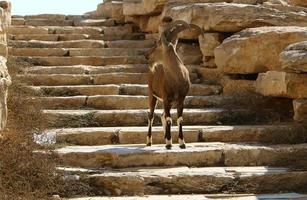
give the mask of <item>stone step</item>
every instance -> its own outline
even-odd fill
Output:
[[[123,84],[147,84],[148,74],[146,73],[105,73],[103,74],[94,74],[90,75],[84,74],[53,74],[49,75],[41,74],[34,74],[20,75],[19,77],[23,79],[27,83],[31,85],[38,86],[50,86],[73,85],[85,85],[92,84],[96,85]],[[198,82],[194,77],[195,74],[190,74],[192,84]],[[133,89],[135,88],[127,88],[127,90]],[[88,62],[83,64],[89,64]]]
[[[69,51],[68,49],[60,48],[15,48],[9,47],[8,50],[8,52],[10,56],[67,56],[69,55]]]
[[[85,85],[92,84],[96,85],[113,84],[147,84],[147,73],[107,73],[105,74],[96,75],[66,74],[44,75],[35,75],[27,74],[29,75],[19,76],[22,77],[24,81],[35,86],[42,85],[48,86],[71,85]]]
[[[84,49],[70,49],[70,56],[125,56],[144,55],[150,49],[146,48],[134,48],[130,49],[124,48],[114,48],[96,49],[86,49],[82,48]]]
[[[28,74],[94,74],[113,73],[119,72],[134,73],[147,73],[148,71],[148,65],[146,64],[139,64],[131,65],[127,64],[129,65],[117,65],[95,66],[78,65],[70,66],[37,66],[28,68],[24,71]]]
[[[185,141],[189,143],[196,142],[255,142],[276,144],[287,143],[303,143],[307,142],[307,137],[302,127],[290,125],[261,125],[231,126],[183,126],[184,131]],[[61,143],[79,145],[98,145],[121,144],[145,144],[148,128],[147,126],[145,127],[102,127],[80,128],[55,129],[46,131],[47,135],[54,135],[57,143]],[[164,144],[164,135],[162,126],[153,127],[152,134],[153,132],[153,144]],[[173,127],[174,132],[173,137],[174,142],[178,141],[178,127]]]
[[[101,109],[105,110],[120,109],[148,109],[148,96],[141,96],[119,95],[98,95],[96,96],[82,96],[60,97],[42,97],[34,99],[34,102],[39,103],[45,109],[62,109],[69,108],[67,109],[86,108]],[[187,96],[185,102],[185,108],[193,108],[216,107],[220,105],[223,100],[223,96]],[[162,102],[158,102],[157,108],[162,108]]]
[[[108,41],[106,42],[106,46],[110,48],[150,48],[154,46],[155,42],[156,41],[152,39],[148,39],[148,40],[135,41],[131,40],[124,40],[112,41]]]
[[[73,20],[69,20],[63,19],[65,20],[46,19],[25,19],[25,25],[28,26],[72,26],[74,25],[74,21]]]
[[[90,65],[80,65],[58,66],[37,66],[26,68],[25,72],[29,74],[93,74],[116,73],[146,73],[150,70],[148,64],[119,64],[115,65],[94,66]],[[48,55],[48,53],[53,54],[70,54],[66,49],[52,49],[49,51],[42,49],[42,54]],[[195,71],[193,66],[186,66],[190,73],[191,80],[195,80],[198,79],[198,75]],[[126,56],[130,57],[135,56],[142,56],[141,54],[131,55],[125,55],[125,51],[132,51],[130,50],[122,49],[124,55],[120,56],[122,57]],[[83,57],[85,56],[80,56]]]
[[[44,110],[43,112],[51,126],[55,127],[94,127],[101,126],[106,127],[111,126],[146,126],[148,123],[147,119],[148,111],[147,109],[140,109],[136,110]],[[234,110],[232,111],[220,109],[185,109],[183,116],[186,125],[205,125],[226,124],[239,123],[236,120],[243,124],[242,120],[238,120],[239,117],[243,118],[247,115],[247,111],[243,110]],[[162,113],[162,109],[155,109],[155,118],[154,125],[160,125],[161,123],[160,117]],[[175,110],[172,110],[172,117],[175,124],[176,117]]]
[[[256,195],[250,194],[197,194],[175,195],[164,195],[134,196],[130,197],[126,196],[122,197],[84,197],[72,198],[68,200],[162,200],[216,200],[290,200],[288,199],[295,200],[300,200],[307,199],[307,195],[303,194],[295,193],[277,193],[275,194],[254,194]]]
[[[49,27],[47,26],[43,28],[47,28],[49,31],[49,33],[56,34],[81,34],[96,35],[103,34],[105,27],[97,27],[85,26],[81,27],[67,26],[59,26],[55,27],[53,26]]]
[[[109,27],[114,26],[116,25],[116,21],[113,19],[75,19],[73,25],[76,26],[93,26],[104,27],[102,26]]]
[[[24,23],[20,23],[21,18],[13,19],[13,25],[17,25],[34,26],[96,26],[103,27],[101,26],[108,27],[115,26],[115,20],[113,19],[88,19],[78,18],[72,19],[74,18],[69,19],[65,18],[66,19],[60,18],[62,19],[54,19],[34,18],[32,19],[28,18],[24,18]]]
[[[284,166],[302,168],[306,168],[307,160],[307,144],[283,145],[268,145],[258,144],[236,143],[188,143],[186,149],[180,149],[178,144],[173,145],[172,150],[167,150],[164,144],[148,147],[144,144],[124,145],[83,146],[67,146],[54,150],[58,154],[62,165],[66,166],[90,168],[111,167],[119,168],[149,166],[195,166],[199,167],[216,166]]]
[[[15,18],[12,17],[11,20],[11,26],[18,26],[25,25],[25,19],[21,17]]]
[[[20,60],[28,62],[36,66],[62,66],[83,65],[100,66],[111,65],[132,64],[147,64],[147,59],[143,56],[139,55],[140,56],[87,56],[64,57],[60,57],[54,56],[50,57],[46,56],[37,56],[33,57],[23,56],[11,56],[13,57]]]
[[[131,84],[125,84],[121,85],[78,85],[72,86],[43,86],[37,87],[33,86],[32,88],[37,91],[41,92],[44,96],[67,96],[86,95],[86,96],[97,95],[148,95],[148,89],[147,85]],[[222,90],[221,86],[217,85],[193,84],[190,90],[189,95],[193,96],[196,95],[202,96],[209,95],[215,95],[220,94]]]
[[[146,36],[142,33],[134,33],[122,35],[117,35],[97,34],[91,34],[93,35],[85,34],[54,34],[51,33],[47,34],[23,34],[13,35],[11,34],[7,37],[11,40],[17,40],[28,41],[32,40],[47,41],[59,41],[80,40],[88,40],[86,39],[99,40],[109,41],[120,40],[144,40]]]
[[[33,35],[42,34],[83,34],[94,35],[98,35],[103,33],[104,28],[96,27],[84,27],[64,26],[43,26],[39,27],[31,26],[12,26],[7,29],[7,33],[13,35],[20,35],[35,34]]]
[[[43,19],[58,20],[63,20],[67,19],[66,15],[58,14],[40,14],[36,15],[27,15],[22,17],[27,20],[36,19]]]
[[[17,41],[11,40],[7,43],[10,47],[19,48],[105,48],[105,46],[106,46],[104,41],[96,40],[82,40],[62,41],[38,41],[34,40],[28,41]]]
[[[129,56],[144,55],[148,50],[149,49],[139,48],[128,49],[126,48],[103,48],[99,49],[95,48],[71,48],[73,49],[67,48],[15,48],[9,47],[9,55],[14,56]]]

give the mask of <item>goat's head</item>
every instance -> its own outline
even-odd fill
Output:
[[[159,40],[155,42],[154,46],[148,50],[145,54],[145,58],[148,59],[150,64],[155,63],[162,63],[162,52],[161,39],[159,39]]]

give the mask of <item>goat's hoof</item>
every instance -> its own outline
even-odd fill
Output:
[[[145,145],[149,146],[152,146],[152,143],[148,143]]]
[[[184,144],[183,144],[179,146],[181,149],[186,149],[186,145]]]
[[[170,144],[166,145],[166,149],[170,150],[171,148],[172,150],[172,146],[173,145]]]

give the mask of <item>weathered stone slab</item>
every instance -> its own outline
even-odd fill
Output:
[[[12,26],[7,29],[7,33],[10,34],[16,35],[20,34],[24,35],[22,34],[48,34],[48,32],[49,32],[47,28],[41,27],[25,26]]]
[[[132,34],[134,31],[133,25],[129,24],[125,24],[127,25],[119,26],[110,27],[104,30],[104,35],[109,36],[120,36]]]
[[[297,99],[293,101],[294,115],[295,113],[294,118],[295,120],[301,122],[307,122],[307,99]]]
[[[225,38],[222,34],[218,33],[204,33],[203,35],[199,36],[200,49],[201,49],[203,56],[214,56],[214,49],[220,45],[224,39]]]
[[[73,20],[61,20],[45,19],[26,19],[25,24],[25,25],[32,26],[72,26],[73,24]]]
[[[89,39],[93,39],[95,38],[90,38],[90,35],[84,34],[58,34],[60,35],[56,35],[58,36],[58,40],[61,41],[77,40],[84,40]]]
[[[270,70],[282,70],[280,61],[279,60],[279,54],[290,44],[306,40],[307,38],[307,28],[303,27],[262,27],[258,28],[253,28],[242,31],[224,40],[222,44],[215,49],[216,65],[226,73],[236,73],[243,74],[264,72]]]
[[[41,14],[37,15],[28,15],[23,17],[27,20],[38,19],[42,19],[57,20],[65,20],[66,18],[66,16],[65,15],[57,14]]]
[[[256,82],[256,91],[266,96],[286,97],[291,98],[307,98],[307,75],[305,74],[298,74],[282,72],[269,71],[269,72],[259,74],[258,78]]]
[[[169,6],[164,9],[163,14],[163,19],[184,20],[189,23],[193,23],[201,27],[206,30],[221,32],[236,32],[248,28],[264,26],[307,26],[307,14],[304,12],[288,12],[267,6],[261,5],[252,5],[229,3],[193,3],[195,4],[175,5]]]
[[[164,0],[154,0],[150,1],[142,0],[125,0],[123,4],[123,11],[124,15],[151,15],[159,13],[161,13],[163,8],[166,1]]]
[[[198,45],[194,44],[195,45],[191,44],[178,43],[177,48],[177,52],[179,56],[182,60],[184,64],[194,64],[196,65],[201,63],[202,61],[202,54]]]
[[[13,56],[63,56],[68,55],[68,53],[69,51],[62,48],[9,48],[9,54]]]
[[[280,60],[282,64],[282,68],[285,70],[288,70],[296,72],[307,72],[307,41],[306,41],[298,43],[294,44],[293,44],[289,46],[282,52],[280,56]]]
[[[145,84],[147,83],[148,75],[147,73],[110,73],[108,74],[100,74],[95,76],[94,79],[94,84]]]
[[[103,48],[106,46],[105,45],[104,41],[94,40],[84,40],[64,41],[37,41],[33,40],[31,41],[9,41],[9,45],[12,47],[23,48]]]
[[[25,25],[25,19],[23,18],[12,18],[11,24],[12,23],[11,25],[14,26]]]
[[[47,107],[50,109],[58,109],[73,108],[71,107],[77,108],[81,108],[85,106],[86,104],[87,96],[75,96],[71,97],[42,97],[33,99],[33,102],[38,103],[38,105],[42,105],[42,107]]]
[[[124,19],[123,8],[123,3],[120,1],[108,1],[110,2],[105,2],[101,4],[99,4],[96,11],[96,15],[110,18],[115,19],[121,21],[125,20]]]
[[[115,26],[115,20],[111,19],[84,19],[80,18],[82,19],[75,19],[73,23],[75,27],[76,26],[104,26],[108,27]]]
[[[73,66],[36,66],[25,69],[25,72],[28,74],[61,74],[88,74],[88,68],[90,68],[90,66],[80,65],[75,65]]]
[[[23,79],[28,83],[32,85],[50,86],[63,85],[87,85],[92,83],[91,76],[85,75],[69,75],[65,74],[45,75],[35,75],[29,74],[23,77]]]
[[[55,127],[83,127],[102,126],[106,127],[111,126],[147,126],[147,110],[142,110],[137,110],[45,110],[44,112],[50,123]],[[197,125],[201,124],[206,125],[210,125],[215,124],[219,122],[229,120],[229,117],[236,117],[237,115],[242,116],[245,112],[241,110],[235,110],[231,112],[229,110],[217,109],[186,109],[183,115],[186,125]],[[155,125],[161,125],[160,117],[162,113],[162,110],[158,109],[155,112]],[[172,110],[173,121],[177,119],[175,115]]]
[[[30,87],[37,91],[40,91],[43,95],[50,96],[67,96],[84,95],[88,95],[86,96],[93,95],[115,95],[119,94],[120,86],[118,85],[72,85],[69,85],[65,86],[50,86]]]
[[[274,125],[270,126],[183,126],[185,141],[189,143],[196,142],[258,142],[274,144],[291,142],[292,144],[298,143],[307,142],[307,137],[304,131],[299,126],[297,127],[290,125],[281,125],[279,126]],[[144,144],[146,140],[148,127],[105,127],[79,128],[53,129],[46,132],[56,134],[57,143],[68,143],[78,145],[98,145],[121,144]],[[163,129],[162,126],[153,126],[153,144],[162,144],[165,142]],[[173,140],[176,144],[178,140],[178,134],[173,134]],[[171,127],[174,133],[178,133],[178,127]]]
[[[54,34],[16,34],[18,35],[13,35],[13,39],[16,40],[23,40],[28,41],[32,40],[49,41],[57,41],[58,39],[58,35]]]
[[[85,48],[87,49],[82,48],[78,49],[74,48],[75,49],[69,49],[69,55],[72,56],[129,56],[144,55],[148,50],[148,48],[130,48],[132,49],[126,48],[111,48],[97,49],[93,49]]]
[[[187,145],[187,149],[181,150],[176,144],[172,150],[166,150],[164,145],[156,145],[149,147],[145,145],[120,145],[90,146],[69,146],[56,150],[65,165],[76,167],[84,167],[95,168],[103,166],[106,167],[128,167],[151,166],[180,166],[184,165],[193,166],[263,166],[303,166],[307,162],[306,158],[307,148],[306,144],[288,145],[260,145],[238,144],[216,143],[191,143]],[[88,157],[95,158],[89,160]]]
[[[124,40],[114,41],[106,42],[107,47],[112,48],[150,48],[154,46],[155,42],[155,40],[151,39],[147,40],[139,41]]]
[[[298,6],[307,7],[307,2],[304,0],[288,0],[290,4],[294,6]]]
[[[5,57],[1,56],[0,57],[0,73],[1,77],[0,82],[0,121],[0,131],[3,131],[7,123],[7,117],[8,111],[7,104],[8,92],[8,88],[11,84],[11,78],[8,72],[8,70],[6,64],[7,61]]]
[[[148,108],[148,98],[147,96],[143,96],[117,95],[99,95],[95,96],[89,96],[87,102],[86,106],[98,109],[103,109],[107,110],[112,109],[144,109]],[[219,105],[223,97],[219,96],[188,96],[186,99],[185,104],[186,108],[198,108],[211,107]],[[159,108],[163,108],[160,102],[159,103],[157,107]]]
[[[142,56],[126,56],[104,57],[99,57],[95,56],[91,57],[87,56],[73,57],[57,57],[53,56],[55,57],[17,57],[20,59],[24,60],[33,64],[33,65],[40,66],[60,66],[81,65],[86,65],[99,66],[110,65],[129,64],[146,64],[147,60]]]
[[[98,34],[96,35],[104,33],[103,32],[103,28],[95,27],[77,27],[67,26],[63,27],[45,27],[48,28],[50,33],[61,34]]]

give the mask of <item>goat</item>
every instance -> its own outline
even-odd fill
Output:
[[[177,123],[179,130],[179,146],[182,150],[186,148],[183,132],[183,117],[184,101],[188,93],[191,84],[188,70],[184,65],[177,53],[176,48],[178,41],[177,35],[184,30],[193,28],[201,32],[201,29],[195,25],[189,24],[183,21],[175,21],[163,31],[158,43],[147,53],[146,57],[153,62],[150,68],[148,83],[149,109],[148,120],[147,146],[152,146],[152,128],[154,117],[154,111],[158,100],[163,102],[164,110],[161,119],[164,130],[164,135],[166,143],[166,149],[172,149],[172,141],[171,130],[172,120],[170,112],[172,106],[177,105]]]

